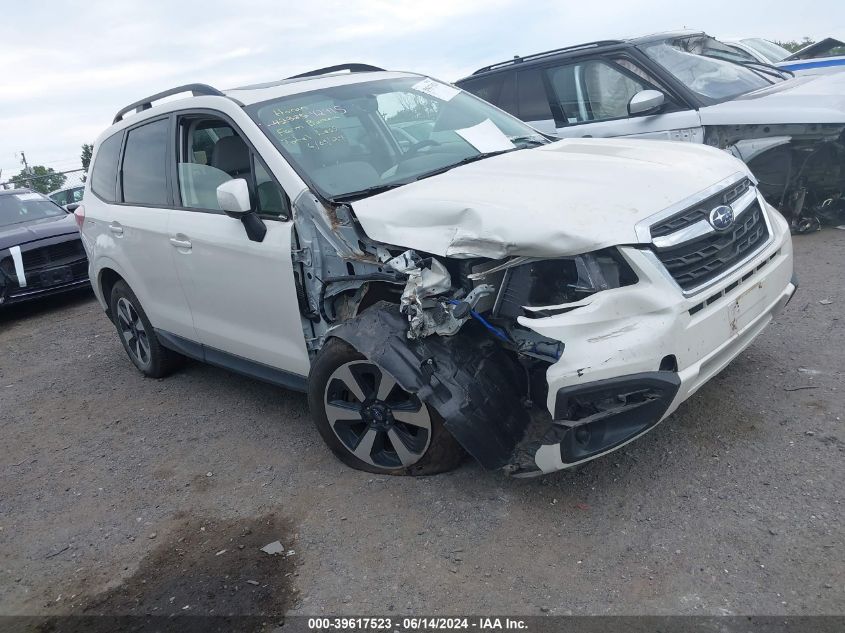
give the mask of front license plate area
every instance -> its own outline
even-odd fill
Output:
[[[40,272],[40,286],[45,287],[51,287],[71,282],[73,279],[73,274],[70,266],[63,266]]]
[[[744,292],[731,303],[729,310],[729,321],[731,334],[736,334],[748,325],[762,312],[765,307],[766,294],[763,288],[763,282],[758,282]]]

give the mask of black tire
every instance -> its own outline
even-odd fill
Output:
[[[311,415],[321,436],[332,451],[344,464],[356,469],[377,474],[414,476],[431,475],[449,471],[458,467],[465,457],[463,449],[445,428],[442,420],[435,410],[395,385],[381,401],[375,397],[381,386],[378,373],[392,381],[392,377],[340,339],[331,338],[320,351],[312,365],[308,382],[308,399]],[[334,390],[345,386],[338,373],[346,369],[361,373],[359,377],[353,377],[365,398],[363,403],[348,390],[343,391],[351,420],[335,420],[333,425],[329,419],[329,409],[338,410],[333,403]],[[353,453],[353,447],[364,448],[365,438],[376,437],[368,443],[370,449],[365,461]],[[430,422],[428,429],[416,425],[419,419]],[[377,375],[372,384],[368,383],[366,371]],[[394,447],[400,442],[404,448],[401,452]],[[412,424],[404,420],[415,419]]]
[[[150,322],[139,301],[127,284],[121,280],[115,283],[112,289],[109,303],[112,319],[124,348],[131,361],[144,375],[153,378],[161,378],[167,376],[182,364],[185,358],[173,351],[166,348],[161,345]]]

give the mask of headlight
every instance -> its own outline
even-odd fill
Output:
[[[638,281],[635,273],[616,249],[610,248],[573,257],[533,261],[505,269],[492,311],[494,317],[515,318],[519,316],[548,316],[535,308],[559,306],[577,301],[601,291],[633,284]],[[525,305],[534,308],[530,313],[524,310]]]

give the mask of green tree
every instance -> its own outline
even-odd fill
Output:
[[[93,144],[83,144],[81,152],[81,161],[82,167],[84,172],[81,179],[85,182],[89,168],[92,156],[93,148]]]
[[[15,187],[25,187],[46,194],[62,187],[66,180],[66,176],[62,173],[57,172],[53,169],[39,165],[30,168],[30,172],[28,175],[24,169],[10,180]]]
[[[797,41],[793,40],[787,41],[774,41],[774,43],[788,50],[792,53],[796,52],[802,48],[815,43],[815,41],[810,38],[805,36],[802,41]]]

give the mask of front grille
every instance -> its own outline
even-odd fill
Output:
[[[751,186],[750,180],[746,178],[735,185],[704,200],[693,207],[651,226],[650,230],[652,238],[668,235],[693,224],[703,219],[707,220],[711,210],[720,205],[729,205],[741,197]]]
[[[24,270],[28,272],[69,264],[77,261],[85,257],[84,248],[80,239],[74,239],[22,252]]]
[[[717,277],[738,264],[749,255],[761,247],[769,239],[769,232],[760,203],[756,200],[740,214],[732,230],[722,232],[712,232],[684,244],[672,248],[656,249],[657,256],[671,275],[684,290],[693,289]]]

